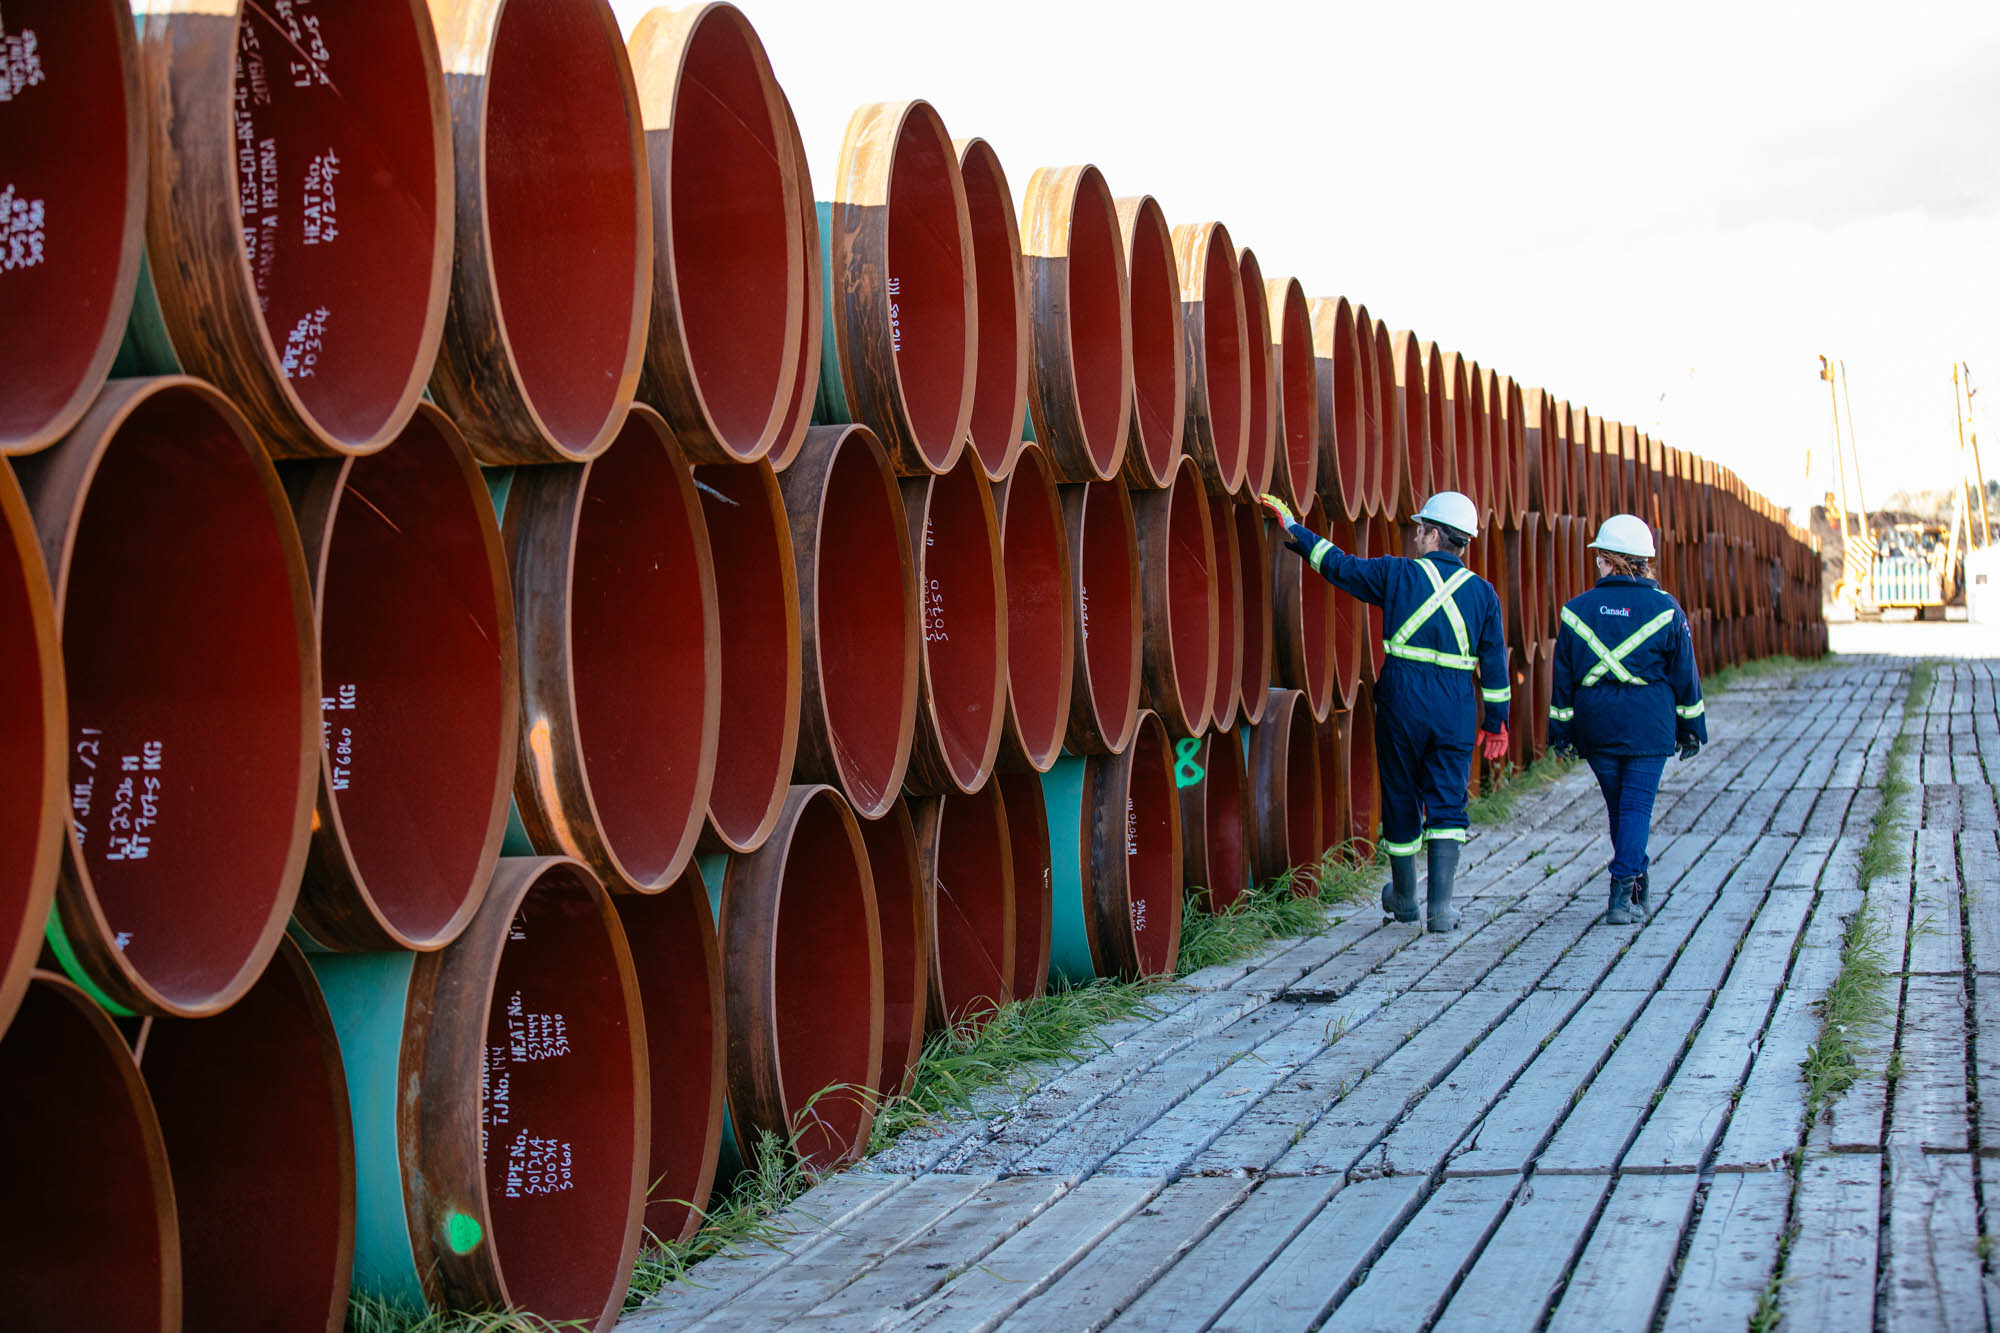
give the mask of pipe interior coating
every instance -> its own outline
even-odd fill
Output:
[[[648,348],[647,393],[705,462],[748,461],[774,448],[799,367],[805,322],[819,315],[801,301],[806,253],[798,181],[789,150],[790,128],[761,43],[748,21],[732,6],[716,5],[685,15],[658,8],[643,15],[627,44],[645,123],[654,207],[653,329]]]
[[[40,450],[73,426],[103,382],[121,338],[138,275],[145,218],[146,147],[143,104],[132,18],[127,0],[9,0],[6,19],[17,38],[32,35],[40,76],[0,101],[0,215],[34,222],[0,253],[9,307],[36,317],[0,319],[0,363],[9,369],[0,391],[0,455]]]
[[[1044,772],[1059,756],[1070,704],[1076,644],[1072,605],[1071,569],[1058,490],[1042,448],[1033,444],[1023,448],[996,498],[1000,513],[1006,611],[1008,737],[1003,743],[1003,761]]]
[[[1000,561],[1000,538],[989,486],[975,459],[962,458],[948,472],[932,477],[905,480],[903,488],[917,562],[924,697],[920,700],[919,753],[913,761],[910,780],[933,792],[977,790],[996,757],[1005,704],[1006,605]],[[931,758],[942,762],[942,772],[931,769]],[[936,755],[925,753],[934,743]]]
[[[105,1333],[155,1333],[180,1326],[181,1255],[167,1155],[156,1114],[124,1042],[110,1020],[74,985],[45,973],[35,978],[0,1046],[0,1140],[19,1147],[8,1167],[8,1202],[0,1211],[0,1291],[7,1293],[7,1320],[22,1329],[88,1329]]]
[[[884,818],[862,821],[859,827],[873,883],[881,929],[883,989],[883,1020],[880,1073],[875,1087],[885,1098],[901,1094],[912,1069],[921,1054],[927,1027],[932,948],[931,909],[922,883],[917,836],[907,799],[899,796]]]
[[[1235,543],[1235,566],[1239,580],[1240,632],[1235,652],[1238,659],[1238,717],[1245,723],[1254,724],[1262,719],[1266,690],[1274,669],[1275,635],[1274,614],[1275,594],[1270,552],[1273,535],[1260,504],[1238,504],[1228,510],[1233,529],[1229,539]]]
[[[1030,1000],[1045,993],[1049,971],[1052,917],[1052,850],[1042,777],[1036,772],[996,774],[995,779],[1003,800],[1010,843],[1013,884],[1015,964],[1010,984],[1011,997],[1017,1000]]]
[[[126,1003],[191,1016],[221,1009],[250,986],[271,954],[298,891],[315,777],[318,726],[305,573],[296,531],[273,471],[236,412],[211,389],[192,380],[120,381],[61,448],[27,459],[21,474],[45,537],[59,531],[49,508],[64,505],[69,543],[60,579],[62,638],[71,729],[70,782],[71,857],[76,883],[94,902],[109,938],[70,944],[101,959],[97,970],[128,971],[146,991]],[[100,451],[84,492],[70,496],[54,493],[65,472],[94,447]]]
[[[1121,481],[1109,481],[1065,486],[1063,501],[1076,590],[1075,605],[1078,675],[1073,695],[1067,748],[1079,753],[1120,751],[1129,743],[1139,703],[1141,684],[1141,619],[1136,529],[1129,495]]]
[[[1170,975],[1177,959],[1181,929],[1183,900],[1178,802],[1170,741],[1164,729],[1155,722],[1140,727],[1132,745],[1125,823],[1128,929],[1136,954],[1132,961],[1134,977]]]
[[[981,1023],[1010,998],[1014,959],[1014,886],[1006,806],[997,785],[989,781],[978,793],[948,796],[920,803],[916,813],[919,841],[934,895],[932,919],[935,947],[932,957],[931,1028],[938,1030]]]
[[[387,929],[386,939],[348,942],[350,947],[434,947],[449,941],[476,907],[497,850],[518,712],[512,610],[492,507],[457,433],[436,409],[425,406],[388,450],[342,463],[289,463],[287,477],[318,558],[322,776],[333,829],[344,848],[344,866],[322,868],[317,846],[304,893],[317,906],[319,885],[333,878],[347,879]],[[307,924],[314,937],[343,933]],[[322,503],[315,494],[323,484],[334,493]]]
[[[996,482],[1011,473],[1022,444],[1028,374],[1029,340],[1027,300],[1020,233],[1008,182],[994,148],[982,138],[962,143],[960,159],[973,245],[977,358],[969,441],[988,477]]]
[[[355,1164],[347,1086],[330,1016],[302,952],[288,940],[258,983],[229,1010],[204,1020],[156,1019],[147,1024],[140,1046],[140,1069],[158,1115],[173,1177],[181,1246],[184,1321],[188,1328],[247,1332],[310,1322],[338,1328],[346,1313],[354,1242]]]
[[[70,794],[65,785],[68,762],[62,666],[50,589],[27,503],[10,468],[0,464],[0,1036],[4,1034],[34,970],[62,856],[63,808]]]
[[[1155,489],[1169,484],[1182,451],[1187,370],[1179,280],[1172,237],[1156,199],[1148,196],[1117,201],[1129,276],[1129,316],[1132,335],[1133,407],[1124,475],[1136,486]]]

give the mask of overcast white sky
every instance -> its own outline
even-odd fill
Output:
[[[797,111],[822,195],[848,115],[862,102],[927,97],[955,136],[983,135],[996,146],[1017,196],[1035,166],[1094,161],[1118,194],[1155,193],[1172,221],[1221,218],[1272,275],[1297,274],[1310,294],[1348,294],[1391,323],[1727,463],[1782,503],[1806,498],[1806,448],[1823,464],[1830,425],[1818,353],[1846,359],[1869,499],[1896,489],[1948,487],[1959,463],[1949,384],[1953,360],[1971,362],[1983,425],[2000,422],[2000,3],[1631,4],[1325,3],[1057,0],[742,0]],[[2000,472],[2000,435],[1981,429],[1989,476]],[[613,0],[628,32],[650,3]]]

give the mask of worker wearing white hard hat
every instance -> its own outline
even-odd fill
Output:
[[[1405,923],[1418,920],[1415,856],[1428,851],[1426,922],[1431,930],[1450,930],[1457,922],[1452,900],[1456,869],[1468,826],[1466,803],[1475,738],[1491,759],[1505,756],[1510,689],[1500,602],[1492,585],[1465,568],[1461,556],[1477,532],[1477,511],[1468,496],[1448,491],[1431,496],[1416,516],[1415,559],[1396,556],[1364,559],[1345,553],[1298,522],[1285,504],[1269,494],[1260,498],[1285,526],[1288,546],[1337,588],[1384,610],[1385,664],[1375,687],[1376,743],[1382,795],[1382,849],[1390,856],[1391,878],[1382,895],[1383,909]]]
[[[1707,739],[1704,704],[1688,618],[1680,606],[1651,576],[1656,549],[1650,528],[1637,515],[1621,514],[1605,519],[1591,547],[1597,553],[1598,583],[1562,608],[1554,659],[1548,742],[1552,751],[1574,750],[1590,764],[1605,798],[1613,843],[1606,924],[1625,925],[1648,910],[1648,845],[1654,800],[1667,757],[1677,752],[1683,760],[1694,756]]]

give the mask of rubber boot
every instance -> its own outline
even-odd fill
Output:
[[[1434,933],[1456,929],[1458,917],[1452,903],[1455,880],[1462,844],[1455,840],[1438,839],[1428,841],[1427,928]]]
[[[1609,898],[1605,921],[1607,925],[1619,926],[1632,924],[1634,919],[1632,909],[1632,890],[1636,880],[1614,876],[1610,878]]]
[[[1416,896],[1416,869],[1414,856],[1393,856],[1389,858],[1392,878],[1383,888],[1381,898],[1383,911],[1403,923],[1416,922],[1419,918]]]

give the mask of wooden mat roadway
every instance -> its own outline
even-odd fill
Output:
[[[1478,828],[1465,853],[1462,929],[1434,937],[1351,907],[1323,933],[1193,977],[1144,1016],[1109,1026],[1091,1057],[986,1097],[981,1114],[909,1134],[885,1154],[817,1185],[787,1212],[785,1245],[708,1261],[621,1324],[625,1330],[902,1329],[1733,1329],[1745,1327],[1783,1254],[1779,1301],[1787,1329],[1972,1329],[2000,1314],[2000,1293],[1981,1255],[1983,1193],[1999,1187],[2000,1052],[2000,851],[1993,779],[2000,776],[1994,662],[1941,666],[1906,757],[1911,795],[1890,811],[1908,868],[1865,887],[1856,881],[1908,682],[1908,662],[1836,658],[1839,664],[1745,682],[1711,703],[1712,746],[1691,764],[1670,763],[1654,828],[1653,915],[1643,929],[1602,927],[1608,845],[1596,786],[1582,769],[1523,802],[1507,826]],[[1866,1045],[1867,1075],[1807,1132],[1800,1063],[1819,1031],[1814,1006],[1838,971],[1840,938],[1864,892],[1883,934],[1900,1018]]]

